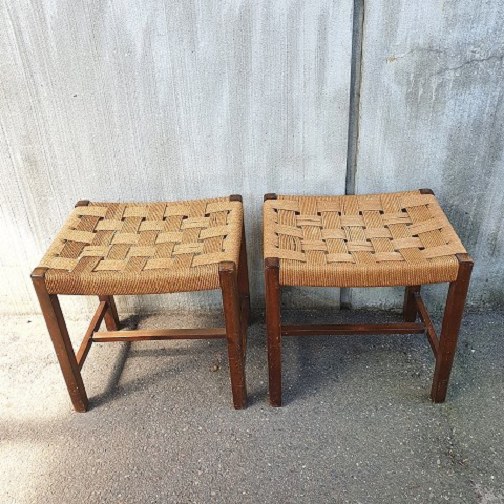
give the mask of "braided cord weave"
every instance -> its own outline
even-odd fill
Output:
[[[458,272],[458,261],[455,254],[466,252],[460,240],[438,203],[434,195],[413,191],[409,192],[348,196],[280,196],[275,200],[267,200],[264,204],[264,256],[280,258],[280,283],[284,285],[310,286],[365,287],[410,285],[454,281]]]
[[[40,263],[40,267],[48,268],[45,277],[49,293],[68,294],[130,294],[159,293],[215,289],[219,287],[218,263],[222,261],[232,261],[238,264],[243,218],[243,207],[240,201],[230,201],[228,197],[175,203],[124,204],[120,203],[93,203],[75,208]]]

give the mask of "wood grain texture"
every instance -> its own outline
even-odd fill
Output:
[[[218,328],[200,329],[167,329],[120,331],[95,332],[91,337],[91,342],[106,342],[129,341],[156,340],[187,339],[203,339],[226,338],[226,332],[225,328]]]
[[[281,332],[282,336],[314,336],[337,335],[354,335],[399,334],[420,334],[425,332],[425,328],[423,324],[412,322],[396,322],[398,323],[380,324],[332,324],[318,325],[314,324],[310,325],[281,325]]]
[[[262,194],[271,191],[315,193],[343,193],[345,181],[351,48],[352,0],[310,2],[297,0],[265,1],[202,1],[121,0],[112,2],[77,2],[58,0],[51,2],[0,2],[0,171],[1,223],[4,237],[0,245],[0,267],[3,276],[0,309],[8,313],[39,311],[28,276],[76,201],[86,199],[94,201],[171,200],[243,193],[247,222],[252,292],[262,301],[260,215]],[[188,307],[217,307],[222,304],[218,293],[151,298],[118,298],[119,312]],[[81,313],[81,301],[63,300],[66,313]]]

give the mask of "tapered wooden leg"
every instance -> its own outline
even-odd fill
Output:
[[[119,330],[120,323],[116,306],[113,296],[105,296],[101,295],[103,296],[99,296],[100,301],[107,301],[107,310],[104,317],[106,327],[108,331],[115,331]]]
[[[250,297],[249,284],[248,265],[246,243],[245,227],[243,225],[238,270],[238,287],[240,299],[243,308],[242,309],[245,326],[248,328],[250,316]]]
[[[241,333],[240,318],[240,305],[237,274],[235,262],[227,261],[219,263],[219,278],[222,291],[226,332],[231,383],[233,398],[233,402],[235,409],[244,409],[247,404],[247,398],[245,372],[245,364]]]
[[[250,300],[249,283],[246,244],[245,229],[243,226],[242,233],[242,240],[240,249],[240,253],[238,269],[238,288],[240,300],[240,310],[241,316],[240,320],[241,324],[241,329],[242,347],[244,358],[246,360],[247,342],[247,332],[250,322]]]
[[[403,310],[403,317],[406,322],[415,322],[417,317],[417,307],[416,303],[415,294],[416,293],[420,292],[420,286],[409,286],[405,288]]]
[[[250,321],[250,296],[249,287],[248,264],[246,243],[245,224],[243,222],[241,234],[241,242],[238,269],[238,287],[240,299],[240,306],[244,324],[246,329],[249,325]],[[238,194],[234,194],[230,196],[230,201],[236,201],[243,202],[242,196]],[[246,349],[246,339],[244,342],[244,349]],[[244,338],[246,338],[246,330],[244,333]]]
[[[88,405],[88,400],[77,361],[68,333],[57,295],[50,295],[47,291],[44,277],[45,273],[45,268],[37,268],[32,274],[32,278],[46,324],[56,352],[57,356],[67,387],[72,403],[76,411],[81,412],[86,412]]]
[[[443,319],[439,343],[439,349],[437,357],[431,395],[433,401],[439,403],[445,400],[450,375],[456,350],[457,341],[463,313],[473,262],[471,258],[466,254],[458,254],[459,264],[459,270],[457,278],[454,282],[450,283],[447,298]]]
[[[267,341],[268,351],[269,383],[269,397],[271,405],[276,406],[281,406],[281,314],[280,309],[281,299],[281,292],[279,282],[279,260],[276,258],[265,258],[265,274],[266,308]]]

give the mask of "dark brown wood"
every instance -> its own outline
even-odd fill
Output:
[[[226,338],[226,328],[197,328],[195,329],[181,329],[135,330],[109,331],[103,332],[95,332],[92,337],[92,342],[138,341],[143,340],[167,340],[190,339],[209,339]]]
[[[424,325],[420,323],[408,322],[398,322],[400,323],[378,324],[336,324],[318,325],[314,324],[310,325],[281,325],[281,336],[308,336],[331,335],[363,335],[386,334],[417,334],[424,333],[425,329]]]
[[[243,224],[238,268],[234,262],[223,262],[219,264],[219,278],[222,291],[226,328],[120,331],[120,323],[113,295],[99,295],[100,304],[91,321],[76,356],[70,341],[57,295],[48,295],[44,278],[47,268],[38,268],[33,272],[32,277],[51,338],[53,342],[72,402],[77,411],[87,411],[88,401],[80,372],[93,342],[131,341],[140,340],[202,339],[227,338],[233,401],[236,409],[246,408],[247,401],[245,370],[245,355],[247,332],[250,316],[250,298],[245,229]],[[242,195],[229,195],[229,201],[243,202]],[[91,202],[82,199],[75,206],[88,206]],[[100,332],[99,327],[104,320],[108,332]]]
[[[242,328],[240,322],[240,301],[238,285],[238,278],[236,266],[232,261],[219,262],[219,279],[222,292],[224,313],[228,351],[228,354],[233,402],[235,409],[244,409],[247,405],[247,400],[244,351],[242,344]]]
[[[89,325],[76,356],[76,358],[80,371],[82,368],[88,353],[91,347],[93,334],[98,330],[107,312],[107,301],[101,301],[98,308]]]
[[[77,361],[68,333],[57,295],[50,295],[47,291],[45,280],[45,276],[46,268],[36,268],[31,275],[48,331],[54,346],[56,353],[66,384],[72,403],[76,411],[81,412],[86,412],[88,405],[88,400]]]
[[[107,304],[107,308],[105,314],[105,323],[107,330],[112,331],[118,331],[120,328],[120,322],[118,314],[117,309],[113,296],[99,296],[100,301],[105,301]]]
[[[238,270],[238,288],[241,302],[244,304],[245,324],[248,328],[250,313],[250,295],[247,252],[246,241],[245,227],[243,224]]]
[[[281,406],[282,401],[281,396],[281,294],[281,288],[279,282],[279,258],[265,258],[265,281],[267,338],[269,379],[269,396],[270,404],[274,406]]]
[[[430,194],[434,195],[435,194],[433,190],[428,188],[423,188],[418,191],[422,194]]]
[[[439,344],[439,340],[436,331],[429,314],[427,310],[419,291],[415,295],[415,301],[420,318],[424,324],[429,342],[435,356],[437,356],[438,352]]]
[[[248,264],[246,244],[245,223],[243,223],[242,230],[238,270],[238,286],[240,302],[240,322],[243,354],[245,360],[247,345],[247,331],[250,321],[250,315],[251,311],[250,306],[249,278],[248,273]],[[243,202],[243,196],[238,194],[234,194],[230,196],[230,201],[236,201]]]
[[[439,341],[439,348],[437,356],[431,395],[432,400],[437,403],[445,401],[449,379],[455,354],[459,330],[461,324],[466,297],[468,289],[471,272],[474,264],[471,258],[466,254],[456,254],[459,261],[459,269],[457,279],[449,285],[447,298]]]
[[[403,311],[403,317],[406,322],[415,322],[417,317],[417,308],[415,294],[420,292],[420,286],[409,286],[405,288],[404,296]]]
[[[268,193],[264,195],[264,201],[271,200],[276,200],[277,198],[277,194],[275,193]]]
[[[251,311],[250,304],[249,278],[248,271],[248,265],[246,243],[245,227],[243,224],[238,269],[238,287],[240,302],[240,320],[242,332],[242,348],[245,356],[246,356],[247,342],[247,331],[250,321],[250,315]]]

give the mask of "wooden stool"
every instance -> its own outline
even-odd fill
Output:
[[[132,204],[79,202],[36,269],[31,274],[47,327],[55,348],[72,403],[77,411],[85,412],[89,404],[81,375],[81,369],[93,342],[177,339],[226,338],[227,342],[234,408],[246,408],[245,358],[246,346],[246,334],[250,312],[248,275],[242,199],[238,194],[231,197],[172,203],[136,203]],[[134,295],[211,290],[222,289],[225,323],[225,328],[197,329],[121,331],[113,295]],[[77,354],[73,350],[58,299],[59,294],[99,296],[99,308],[91,321]],[[97,332],[104,319],[108,332]]]
[[[264,243],[270,403],[275,406],[281,406],[281,337],[288,336],[332,334],[397,334],[426,333],[436,359],[436,363],[431,395],[433,402],[443,402],[445,399],[473,262],[466,252],[431,190],[424,190],[385,194],[349,196],[281,196],[266,194],[264,206]],[[302,326],[282,325],[280,308],[281,286],[346,287],[367,287],[406,286],[403,313],[405,322],[389,324],[306,325]],[[420,285],[442,282],[450,282],[440,337],[438,337],[420,294]]]

